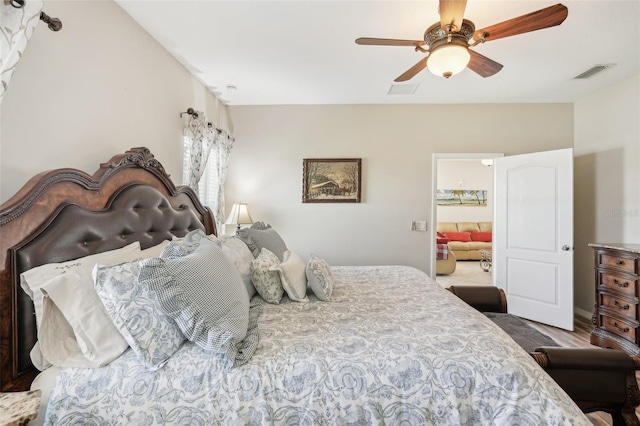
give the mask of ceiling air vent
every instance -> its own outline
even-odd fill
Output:
[[[419,85],[420,84],[405,84],[401,85],[391,85],[390,90],[389,88],[388,94],[393,95],[407,95],[414,94]]]
[[[585,79],[591,77],[596,74],[601,72],[615,65],[616,64],[598,64],[576,76],[572,79]]]

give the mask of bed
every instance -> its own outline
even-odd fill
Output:
[[[213,216],[188,187],[176,187],[147,148],[135,148],[106,161],[93,176],[73,169],[54,170],[36,176],[0,208],[1,282],[0,294],[1,338],[0,384],[3,391],[29,389],[34,381],[44,387],[46,417],[37,419],[46,424],[301,424],[543,424],[590,425],[589,419],[533,359],[497,326],[418,270],[405,266],[332,267],[333,289],[328,302],[309,292],[301,302],[285,295],[279,304],[267,303],[258,293],[248,301],[247,336],[258,336],[249,359],[231,366],[226,352],[206,350],[199,343],[186,340],[161,365],[151,370],[131,347],[104,366],[48,368],[41,372],[34,367],[30,353],[39,342],[33,302],[20,286],[20,274],[42,265],[73,260],[139,243],[141,251],[178,237],[216,234]]]

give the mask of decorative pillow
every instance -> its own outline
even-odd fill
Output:
[[[142,261],[138,281],[155,292],[162,310],[174,320],[187,339],[194,342],[205,349],[225,354],[234,365],[238,365],[238,346],[247,334],[249,314],[249,302],[247,292],[238,271],[229,261],[217,244],[207,239],[202,231],[196,230],[186,235],[182,244],[170,243],[163,252],[160,258],[149,259]]]
[[[306,275],[309,286],[318,299],[324,301],[329,301],[333,289],[334,281],[333,274],[327,262],[313,254],[311,254],[306,267]]]
[[[445,232],[444,235],[452,241],[469,242],[471,241],[471,233],[469,232]]]
[[[272,225],[266,224],[262,221],[259,221],[253,223],[250,228],[253,229],[260,230],[264,230],[272,227],[270,226]]]
[[[36,317],[36,322],[39,336],[43,335],[40,330],[43,323],[43,306],[44,296],[40,288],[54,278],[73,271],[77,273],[78,280],[87,288],[93,288],[93,281],[91,275],[94,265],[98,263],[110,265],[130,260],[141,254],[140,246],[137,241],[122,248],[104,252],[61,263],[45,264],[31,269],[21,274],[20,283],[23,290],[33,300]],[[40,344],[37,342],[30,354],[35,366],[46,368],[50,363],[40,352]],[[51,336],[50,341],[54,341],[57,337]]]
[[[262,248],[266,248],[276,255],[280,261],[282,261],[284,252],[287,250],[287,246],[281,237],[272,227],[261,222],[256,222],[249,228],[244,228],[237,231],[236,236],[247,245],[256,259],[259,256]]]
[[[121,355],[129,346],[113,323],[100,299],[93,288],[93,283],[90,287],[79,271],[70,270],[63,275],[54,277],[40,288],[43,298],[43,320],[38,331],[40,347],[45,358],[57,367],[66,367],[93,368],[105,365]],[[85,359],[81,359],[83,354]]]
[[[95,285],[96,290],[113,322],[129,345],[148,370],[156,370],[162,367],[168,360],[182,345],[185,338],[173,319],[164,314],[158,302],[156,294],[145,284],[138,283],[141,260],[107,267],[99,265],[94,269]]]
[[[439,244],[445,244],[449,242],[451,240],[443,234],[444,233],[438,232],[436,234],[436,243]]]
[[[271,271],[277,271],[283,288],[291,300],[302,302],[310,301],[306,295],[307,284],[306,271],[306,264],[298,255],[290,251],[285,251],[283,256],[284,258],[283,262],[268,269]]]
[[[256,291],[252,283],[251,276],[251,263],[254,258],[247,245],[237,238],[232,236],[223,236],[219,238],[223,252],[227,258],[237,269],[241,276],[248,293],[250,299],[255,295]]]
[[[283,287],[279,275],[277,271],[271,271],[270,268],[279,265],[280,261],[274,253],[264,247],[257,258],[252,261],[251,266],[251,279],[256,290],[265,301],[274,304],[279,304],[283,296]]]
[[[471,232],[470,236],[472,241],[483,242],[492,242],[492,232]]]

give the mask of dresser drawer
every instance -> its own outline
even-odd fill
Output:
[[[599,284],[609,289],[612,289],[621,292],[630,296],[636,296],[636,288],[638,284],[638,280],[636,279],[619,275],[615,275],[607,272],[598,271],[599,280]]]
[[[637,305],[621,298],[610,295],[600,294],[600,307],[607,308],[633,320],[637,319],[636,318],[637,312]]]
[[[631,274],[638,274],[638,259],[619,255],[613,252],[601,252],[599,258],[599,266],[608,268],[609,269],[613,269]]]
[[[637,326],[622,320],[614,318],[604,315],[600,315],[600,321],[601,327],[607,330],[632,342],[636,342],[636,336]]]

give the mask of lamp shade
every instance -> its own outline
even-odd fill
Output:
[[[233,205],[233,206],[229,215],[226,220],[225,224],[234,224],[238,226],[245,224],[252,224],[253,221],[248,211],[247,204],[245,203],[237,203]]]
[[[427,60],[427,64],[428,68],[434,75],[443,76],[447,78],[460,72],[467,66],[470,60],[470,55],[466,46],[454,43],[451,43],[440,46],[431,52]]]

